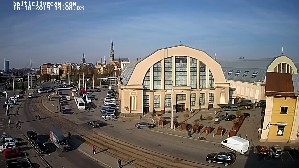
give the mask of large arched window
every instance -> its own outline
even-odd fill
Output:
[[[172,57],[168,57],[170,58],[166,58],[164,61],[164,84],[165,90],[170,89],[172,89],[172,79],[173,81],[172,76]]]
[[[149,69],[146,74],[143,81],[143,88],[146,89],[150,89],[150,69]]]
[[[153,67],[153,79],[154,77],[153,85],[153,89],[161,89],[161,61],[160,61],[156,63],[155,63]]]
[[[202,62],[200,62],[200,80],[199,78],[200,82],[200,88],[206,88],[206,65]]]
[[[191,88],[197,88],[197,59],[194,58],[190,58],[190,84]]]
[[[214,78],[212,73],[209,69],[209,86],[210,88],[214,88]]]
[[[187,86],[187,57],[185,56],[177,56],[179,57],[175,57],[175,82],[176,86]]]

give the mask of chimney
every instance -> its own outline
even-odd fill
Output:
[[[100,62],[102,65],[103,62],[102,61],[102,57]]]

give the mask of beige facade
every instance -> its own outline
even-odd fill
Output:
[[[218,108],[218,104],[224,104],[228,103],[229,97],[229,85],[226,81],[220,64],[206,53],[200,50],[181,45],[178,46],[160,49],[143,59],[129,65],[128,65],[122,74],[122,80],[119,89],[119,93],[121,104],[121,113],[139,113],[143,114],[148,112],[161,111],[171,111],[172,105],[175,105],[175,109],[178,111],[182,111],[187,109]]]

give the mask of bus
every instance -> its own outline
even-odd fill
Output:
[[[80,97],[75,97],[74,100],[75,98],[75,102],[79,110],[85,110],[85,101]]]

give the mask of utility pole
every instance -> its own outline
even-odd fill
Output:
[[[83,86],[85,90],[85,80],[84,71],[83,73]]]
[[[13,77],[13,81],[12,86],[13,84],[12,88],[13,86],[13,93],[15,93],[15,77]]]
[[[92,88],[93,87],[94,90],[94,82],[95,84],[94,78],[94,74],[93,76],[93,82],[92,80],[93,84]]]
[[[81,85],[80,72],[79,75],[78,87],[79,91],[81,89],[81,87],[80,89]]]
[[[28,74],[27,82],[28,84],[28,91],[30,88],[30,86],[29,79],[30,81],[29,76],[29,72]]]
[[[31,83],[30,81],[31,85],[30,85],[32,89],[33,87],[32,78],[32,74],[30,72],[30,79]]]

